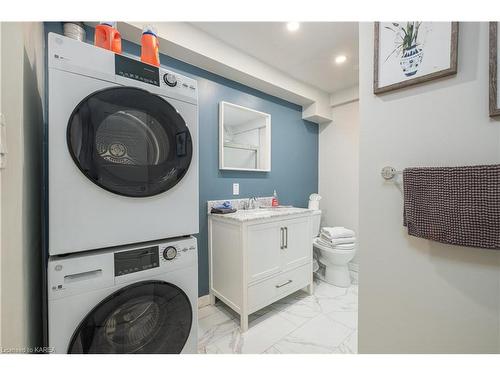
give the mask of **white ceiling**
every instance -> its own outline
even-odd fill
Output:
[[[296,79],[309,84],[330,93],[358,84],[358,22],[302,22],[298,31],[292,33],[287,30],[285,22],[193,22],[192,25],[227,44],[244,52],[275,68],[284,72]],[[347,55],[347,61],[338,66],[334,61],[335,57],[340,54]]]

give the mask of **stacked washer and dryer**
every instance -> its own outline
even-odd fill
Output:
[[[198,232],[198,97],[196,80],[50,32],[48,39],[48,74],[49,106],[48,139],[48,250],[47,275],[48,345],[58,353],[195,353],[197,346],[197,241],[192,235]]]

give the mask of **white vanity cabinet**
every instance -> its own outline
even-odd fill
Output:
[[[311,211],[304,209],[295,209],[292,214],[285,211],[282,215],[275,215],[271,217],[252,217],[233,215],[209,215],[209,259],[210,297],[211,303],[215,303],[215,298],[219,299],[239,314],[241,318],[241,331],[248,330],[248,315],[300,289],[308,287],[308,291],[312,293],[313,282],[312,259],[312,221]]]

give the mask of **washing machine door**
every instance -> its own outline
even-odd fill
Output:
[[[151,354],[157,353],[172,354],[181,352],[190,334],[193,314],[190,302],[187,296],[181,289],[174,285],[163,281],[148,281],[137,283],[127,286],[111,295],[94,308],[84,319],[74,333],[68,349],[68,353],[83,354],[124,354],[128,353]]]
[[[174,107],[161,97],[142,89],[131,87],[112,87],[93,93],[79,103],[70,117],[67,129],[67,140],[69,151],[74,161],[83,174],[98,186],[111,192],[130,197],[149,197],[166,191],[178,183],[187,172],[192,158],[192,141],[190,132],[184,120]]]

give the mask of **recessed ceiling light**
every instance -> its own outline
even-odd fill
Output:
[[[335,61],[337,64],[341,64],[345,62],[346,62],[347,58],[345,55],[338,55],[335,59]]]
[[[300,23],[298,22],[288,22],[286,26],[288,30],[288,31],[293,32],[297,31],[300,27]]]

